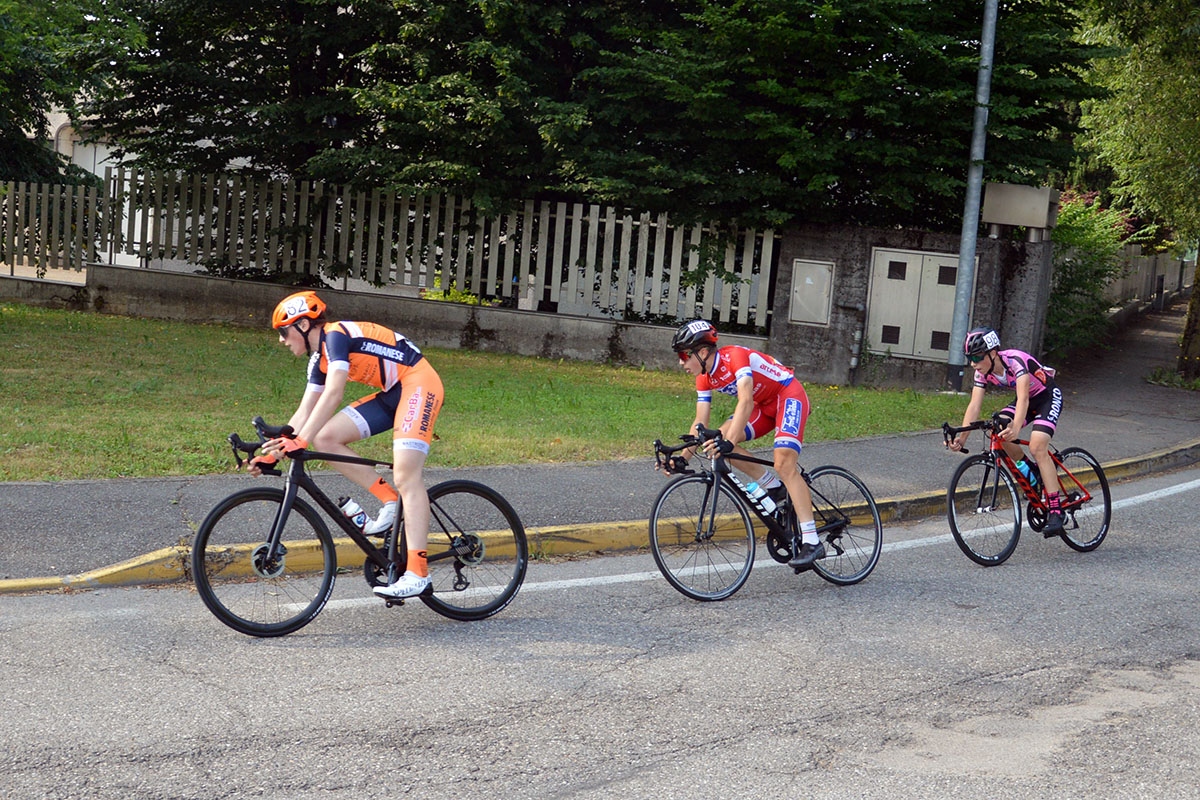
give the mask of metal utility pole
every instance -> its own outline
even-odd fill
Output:
[[[976,99],[966,194],[960,243],[960,250],[955,293],[955,305],[950,339],[951,345],[945,381],[951,390],[958,391],[961,387],[966,360],[962,348],[970,318],[971,290],[974,282],[976,247],[978,234],[990,87],[994,55],[994,45],[998,0],[985,0],[984,16],[981,40],[980,63],[977,76]]]

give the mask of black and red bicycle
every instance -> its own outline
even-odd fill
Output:
[[[1007,420],[994,416],[960,428],[943,423],[944,438],[947,444],[960,432],[983,429],[991,442],[987,451],[969,457],[958,466],[950,480],[947,496],[947,513],[952,534],[961,551],[974,562],[984,566],[994,566],[1002,563],[1012,555],[1020,538],[1023,500],[1030,528],[1037,532],[1045,530],[1048,514],[1042,482],[1032,483],[1022,474],[1004,448],[1000,434],[1007,426]],[[1060,505],[1064,516],[1061,539],[1075,551],[1085,552],[1097,549],[1108,532],[1111,514],[1111,499],[1107,478],[1099,462],[1088,451],[1075,447],[1058,450],[1051,445],[1048,451],[1056,467],[1061,491]],[[1017,440],[1016,445],[1028,446],[1028,440]]]

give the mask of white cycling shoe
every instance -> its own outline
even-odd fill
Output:
[[[398,501],[392,501],[384,504],[377,518],[367,523],[364,527],[364,533],[368,535],[376,535],[388,533],[393,527],[396,517],[398,506]]]
[[[385,586],[377,586],[373,588],[374,594],[380,597],[393,599],[413,597],[422,594],[430,585],[432,580],[428,577],[421,577],[412,572],[406,572],[395,583]]]

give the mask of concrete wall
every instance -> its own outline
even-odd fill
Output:
[[[781,233],[770,338],[722,333],[721,343],[739,344],[768,352],[795,370],[801,380],[841,385],[860,384],[939,388],[944,381],[946,363],[857,352],[866,319],[872,247],[956,254],[958,236],[917,231],[832,227],[798,226]],[[333,318],[372,320],[393,327],[421,345],[670,368],[678,367],[669,346],[674,328],[575,316],[435,302],[375,293],[322,289]],[[291,290],[287,287],[184,273],[89,264],[85,286],[0,277],[0,298],[38,305],[75,308],[113,314],[201,322],[219,322],[268,328],[271,308]],[[1038,352],[1048,291],[1050,245],[980,239],[973,324],[999,327],[1005,345]],[[836,264],[830,322],[826,327],[788,323],[792,265],[795,258],[832,261]]]
[[[593,318],[437,302],[363,292],[321,289],[321,297],[328,303],[330,317],[374,321],[396,329],[419,345],[626,364],[658,368],[679,367],[669,345],[675,329],[634,323],[619,323]],[[0,296],[32,304],[74,308],[121,315],[198,322],[218,322],[270,329],[270,311],[291,289],[279,285],[135,268],[89,265],[85,287],[71,286],[69,291],[24,292],[24,297],[10,296],[10,283],[51,285],[46,282],[10,280],[0,284]],[[762,350],[766,340],[760,337],[725,335],[721,341]]]
[[[880,248],[958,254],[959,236],[918,231],[816,226],[800,226],[789,229],[781,236],[773,321],[767,350],[807,379],[833,384],[899,385],[926,388],[942,386],[945,374],[945,362],[871,354],[859,350],[866,324],[872,248]],[[980,238],[977,248],[978,262],[972,324],[997,327],[1006,346],[1038,352],[1050,278],[1049,243],[1031,244]],[[833,261],[837,266],[829,326],[800,325],[787,322],[793,259]]]

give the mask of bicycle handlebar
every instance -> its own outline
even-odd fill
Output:
[[[978,420],[965,426],[956,427],[944,422],[942,426],[944,441],[947,446],[958,434],[975,430],[983,430],[991,433],[1000,431],[1007,427],[1007,423],[1001,420],[997,414],[993,414],[991,419]],[[969,454],[969,450],[964,447],[959,451],[964,455]]]
[[[654,444],[657,469],[665,469],[672,473],[679,474],[690,474],[695,471],[688,469],[686,459],[673,455],[686,449],[700,447],[704,442],[712,440],[718,441],[719,458],[731,452],[734,444],[723,438],[720,429],[710,429],[697,422],[696,429],[699,436],[689,434],[678,437],[683,444],[671,447],[664,445],[661,440],[655,440]]]
[[[294,429],[289,425],[273,426],[266,423],[261,416],[257,416],[251,421],[259,438],[259,442],[246,442],[235,432],[230,434],[226,439],[231,445],[236,462],[239,470],[245,462],[240,454],[245,453],[251,460],[258,450],[268,439],[279,438],[294,438]],[[278,468],[260,464],[259,468],[265,474],[278,476],[282,474]]]

